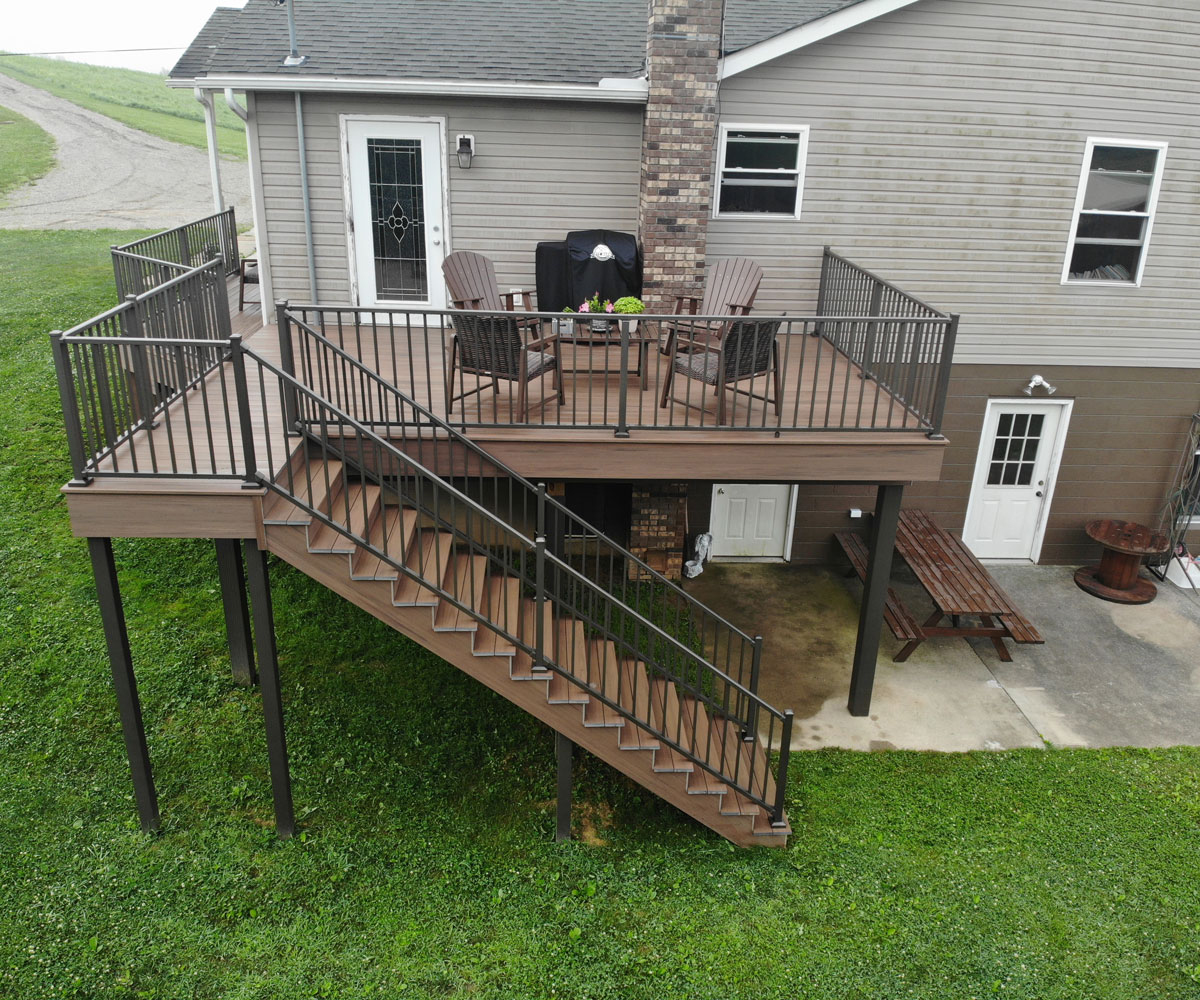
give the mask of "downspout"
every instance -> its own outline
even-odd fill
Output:
[[[249,114],[248,109],[237,103],[233,88],[227,86],[224,90],[225,100],[230,110],[240,119],[244,122],[249,121]]]
[[[304,217],[310,292],[310,301],[316,303],[318,299],[311,203],[309,189],[308,171],[301,92],[294,92],[300,177]]]
[[[203,107],[206,131],[210,176],[213,192],[214,210],[218,213],[224,211],[225,207],[221,185],[218,144],[216,131],[215,110],[211,92],[207,92],[198,87],[194,91],[194,95]]]

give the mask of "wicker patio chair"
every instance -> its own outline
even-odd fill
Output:
[[[446,380],[447,414],[452,413],[454,401],[492,387],[499,393],[501,380],[517,383],[516,416],[523,421],[528,419],[528,388],[530,382],[550,374],[560,404],[565,398],[560,373],[557,336],[552,335],[526,342],[517,317],[480,312],[478,316],[460,314],[451,318],[455,333],[450,342]],[[476,375],[476,388],[467,390],[465,375]],[[455,372],[459,375],[461,391],[454,395]],[[549,400],[544,396],[542,406]]]
[[[781,415],[782,397],[782,379],[777,338],[781,324],[780,320],[739,320],[728,324],[714,341],[704,334],[703,339],[689,339],[681,333],[672,342],[670,359],[659,405],[664,408],[673,400],[690,407],[703,409],[703,389],[698,404],[671,395],[676,376],[694,380],[713,387],[717,402],[717,425],[726,423],[726,390],[774,404],[776,416]],[[756,394],[752,381],[750,389],[738,388],[737,383],[760,376],[768,378],[766,394]],[[773,387],[773,397],[768,393]]]

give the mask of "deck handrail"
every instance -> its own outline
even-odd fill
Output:
[[[786,434],[833,430],[937,433],[957,318],[932,311],[888,290],[881,306],[864,297],[858,308],[828,309],[815,315],[605,315],[613,330],[598,339],[575,325],[597,317],[541,311],[485,313],[477,310],[289,304],[289,312],[462,429],[490,429],[525,424],[540,428],[607,429],[620,439],[642,432],[694,430]],[[502,323],[519,327],[562,328],[553,351],[559,368],[599,342],[610,354],[598,368],[591,352],[587,368],[571,368],[573,390],[565,401],[548,405],[549,390],[543,381],[540,400],[522,412],[523,395],[514,374],[495,381],[481,370],[468,374],[452,352],[442,358],[448,335],[458,324]],[[709,340],[735,328],[742,323],[740,339],[773,337],[772,359],[758,361],[735,381],[727,380],[723,394],[730,404],[718,406],[702,376],[681,376],[668,347],[672,338]],[[644,390],[649,383],[660,387],[673,379],[672,403]]]
[[[124,244],[111,246],[115,278],[119,295],[137,294],[151,290],[157,286],[153,269],[174,266],[193,268],[198,264],[221,258],[226,276],[237,273],[239,266],[235,209],[231,206],[222,211]]]
[[[547,501],[544,484],[538,486],[537,533],[533,538],[423,464],[417,457],[313,391],[308,385],[233,338],[234,369],[243,380],[254,381],[244,363],[256,366],[261,413],[241,413],[242,422],[280,420],[279,430],[307,452],[303,474],[311,478],[312,459],[318,458],[326,476],[334,458],[342,478],[333,504],[345,506],[343,520],[311,503],[312,481],[297,485],[297,472],[288,455],[276,454],[267,431],[267,469],[283,468],[279,475],[260,473],[253,452],[247,453],[246,478],[284,497],[308,514],[530,656],[535,667],[553,672],[768,811],[774,824],[782,824],[793,713],[779,710],[642,613],[561,558],[546,545]],[[354,480],[370,481],[429,521],[436,547],[443,532],[452,536],[451,546],[485,560],[486,572],[533,594],[536,639],[529,643],[522,634],[520,603],[516,622],[508,619],[506,606],[496,621],[459,595],[483,592],[473,557],[464,570],[457,561],[447,561],[447,578],[432,580],[410,567],[402,531],[398,550],[386,531],[371,537],[365,490],[352,499]],[[704,754],[698,753],[697,715],[686,719],[681,698],[674,719],[665,705],[656,713],[663,724],[654,722],[648,687],[643,690],[618,666],[626,661],[644,666],[648,683],[661,678],[704,707],[709,717],[738,730],[735,750],[721,734],[716,746],[709,730]],[[548,615],[556,637],[561,622],[578,623],[584,635],[620,651],[614,674],[604,668],[606,654],[585,653],[580,665],[575,641],[561,644],[544,634]],[[277,412],[268,403],[270,383],[277,380],[284,406]],[[779,749],[778,775],[771,775],[770,752]],[[369,528],[360,533],[350,527],[356,517]],[[483,463],[494,468],[496,461],[482,452]],[[243,385],[238,399],[250,398]],[[681,739],[690,726],[693,739]]]
[[[291,332],[293,324],[302,335],[316,340],[318,349],[330,358],[314,358],[303,341],[300,352],[306,376],[315,368],[325,369],[323,383],[339,388],[348,382],[344,371],[329,375],[333,361],[353,370],[355,383],[370,382],[370,392],[343,395],[343,404],[355,404],[368,412],[356,412],[356,417],[371,426],[383,425],[386,433],[414,434],[412,447],[437,449],[439,434],[458,448],[486,464],[524,491],[519,498],[511,494],[506,498],[510,506],[519,499],[522,513],[528,519],[538,495],[538,487],[467,436],[294,315],[285,306],[278,309],[278,327],[284,370],[294,365],[294,339]],[[752,637],[695,598],[650,565],[550,495],[545,500],[552,519],[552,533],[557,536],[593,536],[598,540],[592,568],[594,576],[614,577],[614,568],[624,563],[635,568],[633,584],[635,604],[644,598],[639,586],[643,579],[660,588],[692,615],[700,615],[699,639],[713,648],[724,649],[725,671],[742,683],[750,684],[756,648],[762,638]],[[400,417],[409,410],[420,419],[411,427],[403,421],[399,427],[390,418],[394,415]],[[396,404],[394,409],[376,405],[381,396],[388,397]],[[608,549],[609,565],[603,566],[601,549]],[[421,439],[418,432],[433,432],[433,439]]]

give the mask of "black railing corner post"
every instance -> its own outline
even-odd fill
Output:
[[[545,601],[546,597],[545,578],[545,552],[546,548],[545,525],[546,489],[545,483],[538,483],[537,530],[535,538],[535,657],[533,667],[534,671],[545,671]]]
[[[92,480],[87,470],[87,458],[83,438],[83,431],[77,396],[71,372],[69,348],[63,337],[63,332],[57,330],[50,333],[51,342],[64,417],[65,426],[73,477],[68,485],[75,487],[88,486]]]
[[[824,317],[827,301],[827,292],[829,279],[831,247],[826,245],[823,250],[821,262],[816,309],[817,317]],[[823,331],[823,324],[819,321],[813,324],[812,336],[820,336]]]
[[[191,248],[186,226],[178,228],[178,234],[181,263],[191,269]]]
[[[785,799],[788,780],[788,770],[790,758],[790,748],[794,719],[794,711],[789,709],[784,712],[780,751],[778,761],[778,771],[776,779],[776,796],[771,818],[771,827],[780,828],[786,826],[785,811]]]
[[[615,433],[615,438],[626,438],[630,436],[627,414],[628,404],[630,334],[629,321],[623,319],[619,321],[620,343],[620,374],[617,427]],[[645,372],[641,376],[644,382]]]
[[[256,489],[260,487],[255,449],[253,425],[251,418],[249,397],[245,366],[245,355],[241,335],[234,334],[230,338],[231,360],[233,370],[244,465],[242,487],[249,489]]]
[[[295,379],[295,362],[289,310],[289,303],[287,299],[278,299],[275,304],[280,353],[280,367],[290,379]],[[299,433],[299,398],[296,385],[285,385],[283,394],[284,414],[284,422],[287,433],[293,435]]]
[[[759,703],[757,698],[762,656],[763,640],[762,635],[754,635],[753,640],[753,646],[751,672],[749,682],[749,690],[752,696],[749,700],[745,717],[745,730],[743,734],[743,740],[750,741],[757,739],[757,722],[759,710]]]
[[[943,440],[944,436],[941,432],[948,393],[953,356],[959,322],[959,314],[949,314],[949,321],[944,334],[935,395],[930,423],[931,428],[927,436],[933,440]]]

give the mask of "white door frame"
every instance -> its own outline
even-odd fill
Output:
[[[447,119],[442,116],[416,116],[361,114],[339,114],[339,140],[344,200],[344,227],[348,257],[350,298],[355,305],[361,305],[357,266],[356,243],[353,224],[353,205],[348,127],[350,123],[373,122],[384,124],[432,124],[437,126],[439,131],[440,155],[438,156],[443,237],[443,258],[452,252],[449,192],[449,165],[447,139]],[[438,281],[444,290],[444,277],[439,273],[429,275],[430,287]]]
[[[989,443],[985,441],[984,434],[989,426],[993,408],[1011,404],[1056,406],[1060,408],[1058,427],[1052,445],[1041,507],[1037,520],[1029,559],[987,559],[986,562],[1010,562],[1021,563],[1038,561],[1047,525],[1074,403],[1074,399],[1065,399],[1017,397],[995,397],[987,399],[977,452],[977,456],[963,528],[972,523],[971,519],[981,487],[985,484],[991,457]]]
[[[742,562],[777,563],[790,561],[793,545],[795,526],[795,519],[798,497],[798,484],[785,484],[763,483],[742,485],[788,485],[789,493],[788,510],[783,550],[783,556],[712,556],[713,561],[720,562]],[[715,504],[717,495],[718,483],[713,483],[710,501],[710,512]]]

